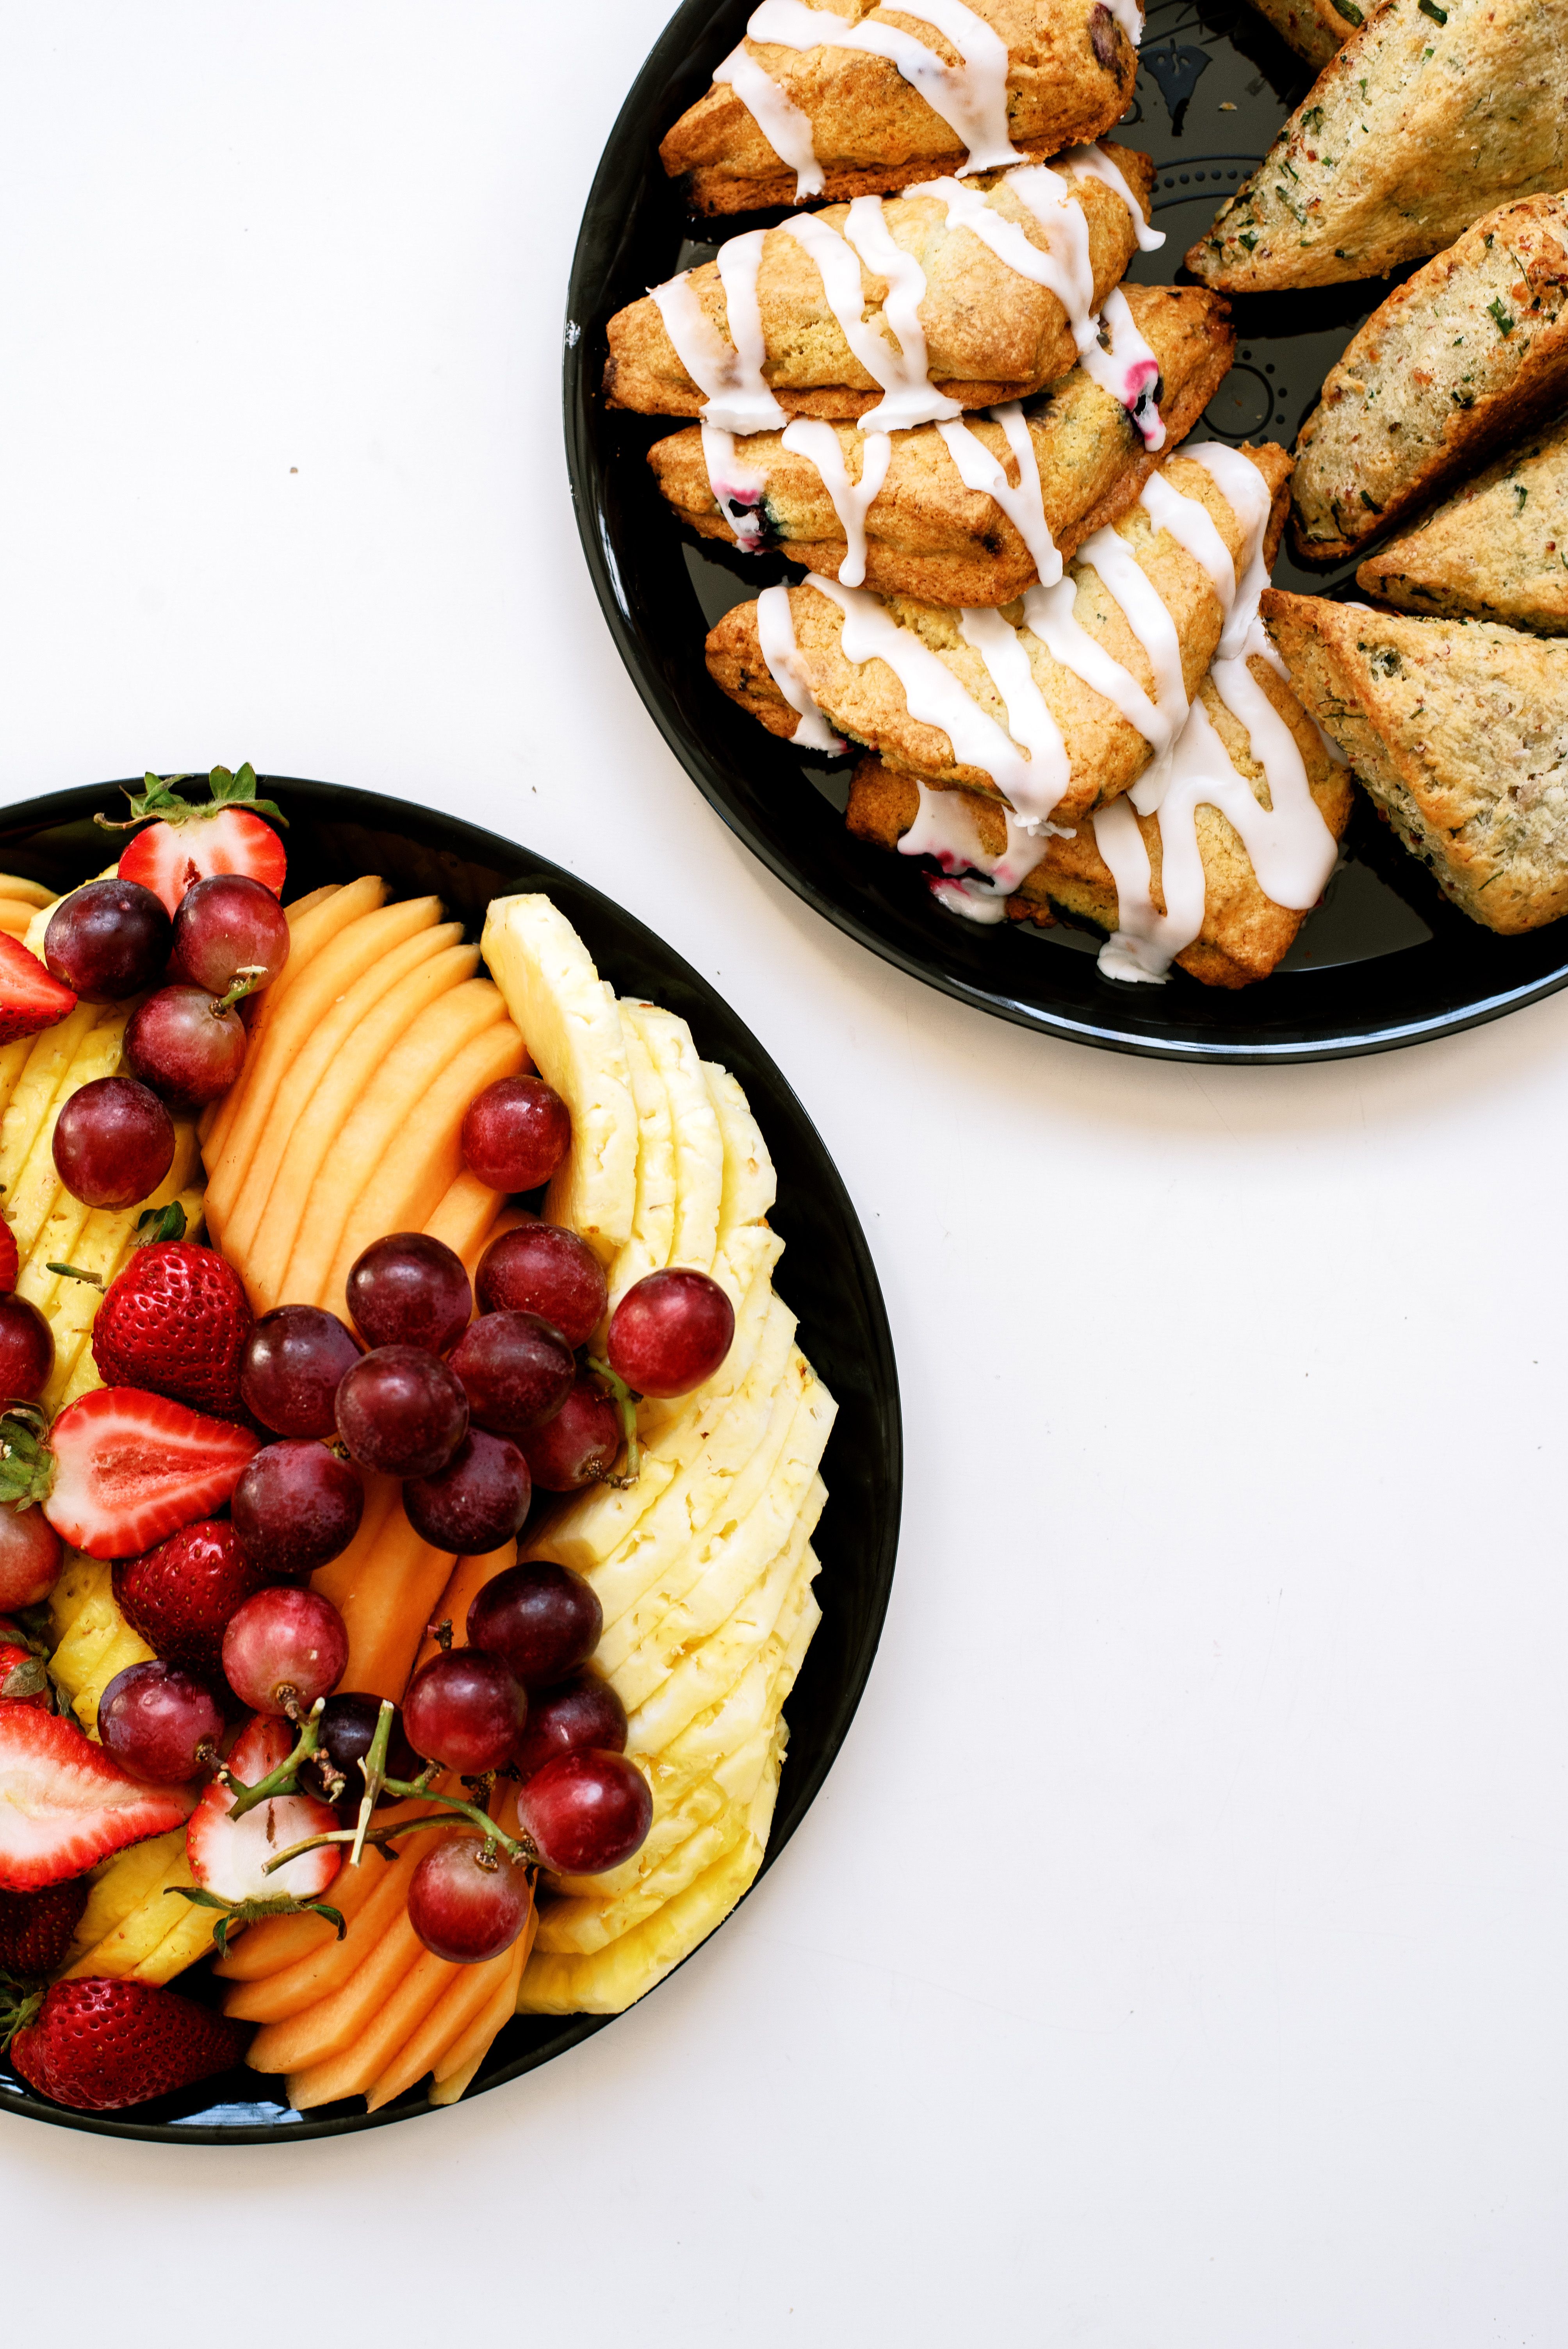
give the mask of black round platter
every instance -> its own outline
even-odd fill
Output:
[[[880,1288],[859,1219],[824,1144],[780,1071],[719,995],[656,936],[584,882],[495,833],[397,800],[317,781],[263,777],[259,787],[288,817],[289,895],[372,871],[385,876],[395,897],[437,892],[477,939],[491,896],[526,890],[547,893],[577,929],[616,992],[655,1000],[688,1021],[703,1054],[728,1067],[743,1086],[777,1164],[778,1202],[770,1219],[787,1243],[779,1286],[799,1318],[799,1343],[839,1402],[839,1416],[821,1467],[830,1495],[815,1540],[822,1568],[814,1587],[823,1615],[788,1706],[791,1737],[763,1870],[771,1865],[810,1807],[844,1738],[870,1671],[889,1597],[897,1543],[902,1481],[902,1434],[896,1370]],[[244,2069],[122,2114],[77,2114],[35,2096],[0,2059],[0,2110],[104,2135],[190,2144],[280,2142],[341,2134],[412,2117],[429,2109],[422,2085],[367,2117],[359,2102],[291,2113],[283,2082]],[[91,817],[122,809],[119,783],[60,792],[9,811],[0,822],[0,868],[65,889],[103,868],[104,835]],[[601,2030],[613,2017],[516,2017],[494,2042],[469,2096],[516,2078]],[[205,1968],[178,1978],[181,1991],[203,1995]]]

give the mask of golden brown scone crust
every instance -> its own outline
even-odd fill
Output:
[[[1406,533],[1359,565],[1357,582],[1366,591],[1407,610],[1427,614],[1464,614],[1548,633],[1568,632],[1568,420],[1565,415],[1542,434],[1501,459]]]
[[[1363,9],[1357,0],[1345,0],[1345,5],[1353,14],[1342,14],[1335,0],[1251,0],[1254,9],[1269,22],[1293,49],[1320,72],[1335,57],[1377,0],[1368,0],[1368,8]]]
[[[1532,929],[1568,913],[1568,641],[1548,641],[1491,623],[1416,618],[1271,590],[1263,598],[1264,618],[1302,700],[1347,753],[1357,775],[1410,851],[1427,864],[1447,895],[1475,920],[1505,936]]]
[[[889,474],[867,512],[866,586],[954,606],[1006,605],[1036,581],[1035,564],[1016,528],[988,494],[965,489],[941,432],[929,425],[893,434]],[[1047,521],[1065,557],[1088,534],[1128,512],[1161,456],[1148,451],[1125,407],[1077,367],[1050,388],[1028,417]],[[1230,367],[1236,339],[1224,299],[1202,289],[1130,286],[1123,288],[1132,316],[1161,366],[1160,403],[1171,448],[1191,432]],[[738,460],[767,481],[766,513],[773,537],[790,560],[836,578],[848,547],[827,487],[810,459],[783,447],[781,434],[766,432],[738,440]],[[688,428],[655,444],[648,455],[663,492],[683,518],[706,536],[736,544],[735,532],[712,492],[698,428]],[[1018,468],[1000,426],[986,420],[968,425],[1017,484]],[[865,441],[856,427],[834,427],[851,481],[860,479]]]
[[[1525,195],[1558,191],[1568,184],[1568,15],[1551,0],[1385,0],[1330,61],[1263,163],[1222,210],[1212,229],[1185,256],[1193,276],[1230,292],[1302,287],[1387,274],[1402,262],[1440,252],[1482,214]]]
[[[1205,879],[1204,919],[1199,937],[1175,959],[1180,967],[1206,985],[1237,988],[1270,975],[1291,946],[1306,915],[1277,905],[1264,894],[1239,834],[1218,808],[1201,804],[1194,818]],[[1011,918],[1049,922],[1054,907],[1112,931],[1119,926],[1116,882],[1099,854],[1092,824],[1085,821],[1069,839],[1053,838],[1043,861],[1027,875],[1008,906]],[[1354,794],[1347,771],[1332,762],[1295,696],[1265,660],[1253,657],[1248,668],[1290,729],[1305,763],[1314,799],[1336,839],[1343,836]],[[845,822],[855,835],[891,849],[913,822],[919,807],[914,782],[869,757],[855,771]],[[1252,784],[1261,805],[1270,804],[1266,779],[1251,753],[1249,736],[1205,678],[1200,689],[1204,708],[1238,770]],[[1158,816],[1137,818],[1150,862],[1154,904],[1162,913],[1161,841]],[[969,795],[984,845],[994,854],[1005,846],[1005,824],[994,803]]]
[[[951,129],[888,59],[827,47],[799,52],[748,39],[744,47],[809,119],[829,201],[892,191],[961,169],[966,153]],[[1114,125],[1132,97],[1137,54],[1102,0],[966,0],[1009,46],[1008,119],[1011,141],[1032,160],[1043,160],[1073,144],[1093,140]],[[796,202],[796,181],[732,88],[716,83],[673,127],[659,150],[668,174],[689,174],[689,194],[696,210],[715,215]],[[835,0],[833,13],[857,25],[871,18],[913,36],[952,66],[960,54],[933,25],[866,0]]]
[[[1298,434],[1293,538],[1299,551],[1314,559],[1342,558],[1561,402],[1568,388],[1568,198],[1536,195],[1492,212],[1389,295],[1357,334],[1326,380],[1321,400]]]
[[[852,664],[841,650],[842,614],[833,599],[809,585],[789,589],[790,611],[802,667],[815,698],[839,732],[877,752],[887,763],[937,787],[957,786],[999,796],[985,770],[958,761],[946,731],[911,717],[899,679],[882,658]],[[1130,787],[1150,761],[1150,745],[1112,706],[1054,657],[1026,627],[1020,634],[1036,681],[1063,736],[1070,768],[1070,782],[1056,818],[1068,825]],[[1187,692],[1195,692],[1217,646],[1222,616],[1208,574],[1139,504],[1115,526],[1171,614],[1182,651]],[[789,739],[798,722],[761,657],[755,602],[726,614],[707,636],[707,667],[722,689],[777,734]],[[892,616],[934,651],[978,704],[1006,730],[1006,710],[979,655],[960,635],[959,612],[900,596],[884,599]],[[1092,566],[1079,564],[1068,571],[1076,585],[1074,616],[1151,695],[1155,680],[1147,654]],[[1242,523],[1205,468],[1176,455],[1165,469],[1174,487],[1204,505],[1233,556],[1239,559],[1243,541]],[[1273,445],[1248,452],[1274,491],[1289,478],[1289,457]],[[1022,608],[1010,607],[1005,616],[1019,626]]]
[[[932,380],[965,407],[981,407],[1033,393],[1069,371],[1078,357],[1063,305],[1053,293],[1012,270],[968,228],[947,229],[944,200],[915,193],[888,201],[884,218],[893,240],[920,259],[928,285],[919,307]],[[767,382],[788,413],[851,421],[874,408],[884,395],[853,355],[827,301],[820,270],[787,228],[767,231],[758,280]],[[652,414],[698,417],[706,400],[677,357],[652,296],[628,305],[610,320],[604,388],[608,403]],[[1088,218],[1096,306],[1119,280],[1137,245],[1127,205],[1100,181],[1080,181],[1072,192]],[[716,263],[693,269],[689,284],[716,332],[727,342],[727,308]],[[1045,233],[1014,191],[999,178],[989,188],[990,205],[1045,251]],[[1148,158],[1117,150],[1130,183],[1147,206],[1153,169]],[[872,324],[880,326],[887,283],[862,264],[861,274]],[[841,232],[848,208],[835,205],[816,215]]]

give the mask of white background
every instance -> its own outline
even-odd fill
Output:
[[[711,976],[792,1077],[842,1168],[876,1252],[901,1358],[911,1462],[897,1589],[871,1690],[822,1799],[747,1909],[664,1990],[586,2048],[472,2106],[340,2143],[213,2152],[103,2142],[0,2116],[5,2337],[343,2343],[623,2341],[686,2349],[1005,2341],[1110,2349],[1459,2349],[1564,2339],[1565,2039],[1563,1207],[1568,999],[1441,1046],[1321,1070],[1168,1070],[1047,1042],[962,1010],[846,943],[761,872],[667,756],[614,655],[577,549],[557,421],[568,261],[595,160],[665,0],[5,2],[0,31],[0,796],[222,760],[372,786],[477,817],[588,875]]]

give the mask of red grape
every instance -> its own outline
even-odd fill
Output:
[[[109,1077],[85,1083],[67,1100],[58,1115],[53,1139],[53,1156],[57,1174],[71,1196],[91,1207],[122,1208],[144,1199],[163,1181],[173,1161],[175,1131],[168,1109],[148,1087],[129,1078]]]
[[[363,1466],[400,1477],[428,1477],[448,1464],[468,1429],[469,1409],[462,1387],[451,1369],[431,1353],[412,1347],[383,1346],[361,1357],[341,1380],[335,1404],[337,1431],[352,1457]]]
[[[520,1779],[527,1780],[549,1762],[564,1754],[592,1750],[624,1751],[628,1732],[625,1708],[613,1686],[590,1671],[581,1671],[554,1688],[530,1696],[528,1722],[512,1759]]]
[[[36,1306],[20,1296],[12,1294],[0,1298],[0,1402],[35,1402],[42,1392],[54,1363],[55,1349],[51,1326]]]
[[[424,1541],[459,1556],[483,1555],[511,1540],[520,1532],[528,1514],[532,1491],[525,1456],[511,1441],[471,1427],[447,1464],[432,1476],[409,1479],[403,1487],[404,1507],[410,1522]]]
[[[548,1182],[571,1147],[572,1125],[568,1106],[556,1091],[536,1074],[502,1078],[483,1090],[469,1104],[461,1125],[461,1147],[466,1166],[481,1182],[501,1192],[518,1193],[534,1190]]]
[[[501,1658],[468,1648],[437,1655],[418,1672],[404,1695],[404,1729],[417,1754],[469,1777],[501,1768],[510,1758],[525,1726],[527,1702],[524,1692]]]
[[[559,1331],[573,1350],[587,1342],[608,1309],[605,1271],[585,1242],[573,1231],[532,1220],[492,1241],[480,1263],[475,1284],[480,1313],[516,1309],[539,1315]]]
[[[374,1695],[340,1692],[326,1699],[318,1723],[317,1753],[300,1765],[300,1780],[312,1794],[339,1806],[346,1825],[356,1815],[366,1784],[358,1764],[369,1752],[377,1727],[381,1700]],[[400,1711],[394,1707],[383,1775],[406,1782],[415,1779],[421,1765],[404,1733]]]
[[[520,1788],[517,1800],[519,1818],[546,1868],[558,1874],[598,1874],[617,1867],[635,1852],[646,1837],[653,1816],[652,1795],[640,1771],[622,1754],[594,1750],[569,1753],[545,1764]]]
[[[157,895],[137,883],[112,877],[89,883],[66,898],[51,917],[44,938],[44,958],[51,974],[86,1000],[98,1003],[124,1000],[154,984],[165,967],[170,949],[170,918]]]
[[[266,1574],[285,1580],[301,1579],[345,1551],[359,1528],[364,1505],[364,1487],[356,1470],[316,1441],[284,1441],[263,1447],[245,1467],[232,1493],[230,1512],[244,1556]]]
[[[487,1853],[483,1838],[475,1833],[445,1837],[418,1861],[410,1878],[407,1894],[407,1918],[419,1940],[438,1957],[456,1964],[478,1963],[500,1954],[516,1941],[530,1914],[531,1896],[527,1867],[493,1847]]]
[[[98,1728],[103,1749],[129,1774],[154,1784],[179,1784],[192,1778],[216,1754],[224,1725],[222,1713],[210,1689],[187,1671],[167,1661],[150,1661],[131,1665],[114,1677],[101,1692],[98,1711]]]
[[[0,1506],[0,1611],[35,1605],[48,1596],[58,1578],[63,1557],[63,1543],[37,1505],[19,1509],[12,1504]]]
[[[248,1035],[236,1010],[224,1010],[210,993],[195,986],[172,985],[160,988],[139,1006],[128,1025],[124,1040],[127,1060],[134,1076],[154,1090],[170,1107],[186,1112],[202,1108],[223,1094],[238,1078],[245,1055]]]
[[[239,1389],[246,1407],[263,1426],[283,1436],[298,1439],[329,1437],[335,1432],[335,1392],[346,1371],[362,1358],[358,1342],[337,1316],[315,1306],[285,1305],[264,1313],[254,1324],[242,1363]]]
[[[578,1373],[561,1410],[545,1424],[528,1432],[521,1441],[535,1486],[552,1492],[573,1491],[609,1473],[622,1444],[620,1413],[601,1381],[589,1373]]]
[[[624,1294],[610,1319],[606,1350],[611,1368],[634,1392],[663,1399],[685,1394],[712,1376],[726,1359],[734,1336],[735,1316],[729,1299],[718,1283],[701,1271],[672,1267],[646,1275]]]
[[[603,1626],[603,1608],[592,1587],[573,1568],[542,1558],[511,1566],[485,1583],[473,1601],[466,1622],[469,1644],[501,1657],[526,1689],[549,1687],[573,1672],[594,1651]]]
[[[326,1599],[309,1590],[290,1586],[267,1587],[245,1602],[230,1619],[222,1639],[222,1671],[236,1697],[254,1711],[275,1715],[304,1714],[316,1699],[330,1694],[341,1679],[348,1660],[348,1638],[342,1616]]]
[[[290,926],[276,895],[253,876],[223,872],[193,882],[182,897],[173,921],[173,953],[180,974],[216,996],[224,996],[242,972],[250,978],[250,992],[268,984],[284,966],[290,950]]]
[[[469,1322],[472,1308],[472,1288],[459,1257],[439,1239],[419,1233],[399,1233],[374,1241],[356,1261],[346,1283],[347,1304],[356,1327],[370,1347],[398,1345],[424,1348],[441,1355],[456,1343]]]
[[[557,1330],[535,1313],[507,1311],[486,1314],[470,1324],[450,1357],[451,1367],[461,1382],[473,1423],[495,1433],[517,1436],[550,1419],[562,1407],[577,1371],[573,1354]]]

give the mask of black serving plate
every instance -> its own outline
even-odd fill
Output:
[[[1099,934],[1066,922],[1042,933],[1025,924],[978,927],[935,906],[918,865],[851,839],[842,824],[851,761],[810,762],[728,702],[706,675],[702,639],[722,613],[776,580],[801,575],[775,554],[745,558],[684,530],[656,492],[643,453],[675,423],[606,410],[599,395],[609,316],[648,287],[717,249],[710,240],[785,217],[779,210],[720,222],[693,220],[657,162],[656,143],[741,36],[754,0],[685,0],[637,77],[602,159],[581,228],[569,293],[564,367],[565,441],[580,531],[597,593],[620,653],[659,729],[706,798],[776,875],[841,929],[909,974],[999,1017],[1076,1040],[1160,1059],[1263,1062],[1334,1058],[1395,1048],[1492,1019],[1568,982],[1568,930],[1559,924],[1522,938],[1498,938],[1459,913],[1358,798],[1337,871],[1278,971],[1239,992],[1204,988],[1177,970],[1163,988],[1108,981],[1097,970]],[[1156,158],[1155,220],[1169,241],[1129,273],[1142,282],[1175,282],[1183,253],[1265,150],[1312,77],[1243,0],[1152,0],[1133,103],[1116,136]],[[1203,437],[1292,441],[1328,369],[1387,286],[1376,283],[1237,300],[1238,361],[1206,412]],[[1274,584],[1309,593],[1355,595],[1352,564],[1328,574],[1305,571],[1283,557]]]
[[[822,1568],[814,1588],[823,1614],[788,1707],[791,1735],[764,1868],[771,1866],[813,1800],[846,1734],[870,1671],[891,1589],[902,1495],[902,1431],[895,1363],[881,1291],[861,1225],[830,1154],[784,1075],[719,995],[656,936],[584,882],[497,834],[400,801],[316,781],[263,777],[261,789],[288,817],[289,895],[371,871],[386,876],[395,895],[438,894],[477,939],[490,898],[516,891],[546,892],[577,928],[616,992],[655,1000],[688,1020],[703,1054],[730,1068],[744,1087],[777,1164],[779,1194],[771,1221],[788,1243],[779,1286],[799,1318],[800,1344],[840,1403],[823,1468],[830,1497],[814,1540]],[[378,2127],[430,2110],[420,2086],[370,2116],[356,2099],[302,2115],[289,2111],[284,2082],[243,2069],[123,2114],[81,2115],[36,2098],[0,2059],[0,2110],[108,2136],[199,2144],[289,2142]],[[0,816],[0,868],[63,889],[103,868],[105,838],[91,816],[123,812],[119,784],[57,792]],[[591,2036],[614,2017],[516,2017],[496,2039],[468,2095],[515,2078]],[[206,1968],[178,1979],[180,1990],[203,1995]]]

